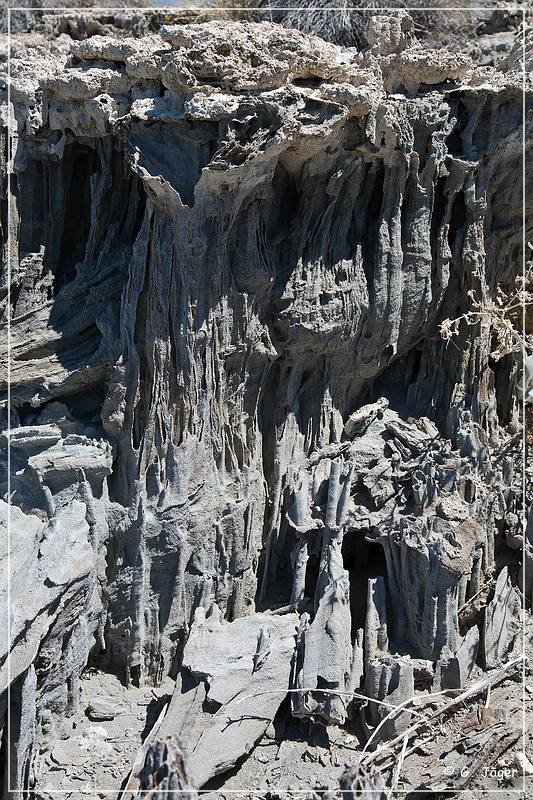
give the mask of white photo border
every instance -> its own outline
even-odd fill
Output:
[[[142,12],[146,13],[163,12],[194,11],[210,14],[249,11],[265,13],[276,11],[298,11],[303,14],[311,12],[390,13],[425,11],[429,12],[476,13],[490,11],[496,13],[522,13],[522,277],[525,289],[527,244],[526,237],[526,38],[527,18],[525,3],[521,5],[456,7],[417,7],[391,8],[386,6],[353,8],[339,7],[324,8],[319,6],[298,9],[281,5],[269,8],[253,7],[236,7],[214,8],[206,6],[193,6],[165,5],[149,7],[128,6],[60,7],[7,6],[7,130],[8,140],[7,163],[7,293],[6,297],[7,315],[7,409],[8,420],[7,437],[8,506],[7,527],[7,623],[6,627],[8,643],[7,670],[7,787],[8,793],[21,791],[11,788],[11,727],[10,698],[11,694],[10,641],[11,604],[10,600],[11,470],[10,446],[11,424],[11,310],[10,302],[12,245],[11,234],[12,217],[11,212],[12,203],[10,181],[13,159],[11,134],[13,122],[11,104],[11,12],[33,12],[81,13]],[[523,499],[522,518],[523,541],[522,548],[522,587],[526,587],[526,527],[527,519],[526,498],[526,376],[522,369],[522,495]],[[522,592],[523,627],[522,632],[522,752],[525,758],[526,716],[526,603],[525,592]],[[63,790],[46,790],[48,794],[61,796],[77,792],[84,794],[91,792],[108,795],[144,794],[149,791],[121,789],[117,786],[110,790],[93,787],[74,787]],[[526,796],[526,775],[524,770],[522,777],[523,788],[486,789],[487,794],[511,794],[520,793]],[[289,795],[304,795],[312,791],[319,793],[332,790],[308,788],[299,790],[284,790]],[[243,789],[235,790],[223,789],[223,793],[232,795],[259,794],[260,790]],[[427,794],[429,790],[405,790],[395,789],[394,794]],[[441,791],[462,794],[472,793],[467,789],[455,789],[451,786]],[[181,790],[182,793],[209,794],[215,790]],[[522,325],[525,337],[526,307],[524,302],[522,309]],[[352,790],[334,789],[339,795]],[[174,790],[158,790],[162,794],[168,794]]]

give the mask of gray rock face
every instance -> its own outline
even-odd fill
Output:
[[[234,766],[238,759],[247,754],[272,722],[289,686],[290,670],[296,643],[297,615],[273,616],[259,613],[228,623],[222,622],[219,607],[213,606],[207,616],[201,607],[197,610],[183,656],[182,669],[161,733],[178,736],[184,749],[189,776],[194,786],[202,786],[210,779]]]
[[[11,101],[14,118],[11,234],[11,431],[0,439],[1,452],[11,451],[10,497],[3,467],[0,512],[4,524],[10,500],[11,630],[1,635],[1,690],[5,692],[10,647],[12,694],[21,709],[7,756],[19,792],[39,784],[30,767],[35,750],[77,705],[79,677],[88,665],[117,674],[126,685],[158,684],[165,675],[177,676],[176,688],[141,779],[153,798],[172,788],[176,798],[234,766],[262,738],[290,688],[292,715],[322,724],[344,724],[353,712],[352,692],[395,704],[414,693],[421,662],[436,684],[460,689],[476,661],[479,629],[460,630],[459,611],[487,582],[517,502],[513,459],[495,453],[517,421],[514,357],[491,360],[490,324],[462,328],[452,344],[439,339],[438,324],[469,309],[472,293],[494,299],[498,285],[512,285],[520,266],[522,76],[514,61],[477,70],[467,57],[423,49],[415,40],[409,16],[378,21],[369,50],[359,53],[268,23],[223,22],[172,26],[136,38],[95,35],[73,43],[13,40]],[[497,626],[516,614],[502,577],[483,625],[484,666],[491,669],[508,650],[510,634],[498,639]],[[386,712],[370,701],[365,724],[377,725]],[[402,731],[403,714],[381,733]]]
[[[483,635],[484,661],[487,669],[499,666],[507,655],[519,631],[520,597],[509,581],[507,568],[505,566],[500,573],[495,586],[494,595],[487,607],[484,618]]]
[[[190,788],[187,777],[183,754],[178,744],[173,737],[169,736],[158,740],[149,748],[141,774],[141,788],[137,797],[152,800],[197,800],[198,794]]]
[[[450,654],[448,658],[444,655],[440,658],[435,674],[435,683],[434,687],[435,691],[440,691],[444,689],[463,689],[468,678],[475,664],[479,646],[479,627],[473,626],[469,630],[461,644],[454,655]]]

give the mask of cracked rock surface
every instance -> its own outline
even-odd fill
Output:
[[[10,322],[10,426],[3,410],[0,518],[6,530],[0,555],[10,572],[9,630],[0,637],[0,752],[5,790],[9,765],[12,792],[48,800],[58,788],[77,798],[99,789],[180,800],[203,788],[223,797],[224,785],[273,797],[275,788],[337,791],[342,773],[374,731],[376,743],[395,738],[413,724],[410,710],[388,717],[391,707],[432,691],[460,691],[521,652],[520,580],[521,512],[519,363],[512,353],[497,359],[490,319],[461,327],[452,342],[442,340],[438,325],[469,310],[473,296],[494,300],[499,287],[512,287],[522,268],[522,43],[496,66],[476,66],[468,55],[428,49],[417,41],[409,15],[375,17],[367,49],[343,48],[272,23],[217,21],[164,25],[136,36],[110,28],[71,39],[67,32],[15,34],[11,44],[11,107],[2,104],[4,125],[12,118],[11,184],[2,177],[4,286],[10,258],[11,290],[1,309]],[[526,158],[530,165],[531,81],[525,70]],[[421,785],[420,769],[406,770],[410,789]],[[7,686],[10,681],[11,733],[7,736]]]

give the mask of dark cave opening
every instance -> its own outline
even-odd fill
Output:
[[[65,394],[59,397],[52,397],[37,407],[32,406],[30,402],[24,402],[16,408],[21,427],[39,424],[47,424],[52,421],[59,422],[67,432],[80,432],[88,426],[100,428],[101,424],[100,413],[104,401],[105,393],[104,386],[100,384],[93,384],[90,392],[84,391]],[[41,415],[47,415],[43,421]]]
[[[319,574],[320,560],[319,554],[314,552],[309,555],[306,567],[305,582],[305,597],[312,599],[314,596]]]
[[[364,628],[367,610],[368,579],[377,577],[386,576],[386,561],[383,549],[379,543],[368,541],[362,531],[352,531],[344,535],[342,546],[343,566],[349,572],[350,593],[351,639],[354,643],[358,629]]]
[[[60,163],[59,178],[63,185],[63,214],[59,253],[54,268],[55,277],[54,286],[55,294],[75,277],[76,264],[83,260],[91,222],[91,176],[98,170],[98,157],[94,150],[78,143],[74,143],[65,149],[65,156]],[[50,169],[57,167],[53,162]]]
[[[519,378],[518,360],[515,354],[506,354],[500,359],[490,364],[494,374],[497,413],[499,421],[502,426],[508,425],[512,421],[513,405],[513,398]]]
[[[295,176],[283,166],[281,159],[275,169],[272,185],[273,191],[275,195],[280,197],[280,201],[277,209],[279,213],[279,225],[284,224],[287,234],[290,230],[291,224],[298,214],[302,199],[297,184]]]
[[[65,145],[64,156],[59,160],[31,158],[16,176],[15,194],[19,216],[19,251],[22,256],[35,255],[36,277],[42,280],[47,271],[53,278],[51,285],[47,287],[47,300],[55,297],[63,287],[74,279],[76,272],[76,265],[83,260],[91,223],[91,177],[98,170],[99,160],[94,148],[76,142]],[[22,286],[16,285],[14,309],[17,304]]]
[[[448,230],[448,244],[452,253],[456,255],[462,252],[462,248],[467,221],[467,210],[464,193],[463,191],[459,191],[454,198],[453,202]]]
[[[41,246],[46,240],[46,210],[45,199],[48,192],[47,178],[44,162],[36,159],[30,159],[27,164],[26,169],[16,177],[16,188],[18,192],[19,213],[20,217],[19,240],[19,249],[21,253],[38,252]]]
[[[455,112],[456,122],[453,130],[446,140],[447,149],[450,155],[458,157],[462,157],[464,154],[464,147],[462,135],[468,124],[469,117],[469,113],[465,103],[459,100],[456,107]]]
[[[202,169],[210,162],[216,151],[216,144],[218,140],[218,124],[205,122],[199,125],[189,121],[167,122],[152,121],[129,126],[126,138],[130,147],[139,151],[139,164],[151,174],[160,176],[178,194],[182,204],[192,208],[195,202],[194,190],[201,176]]]
[[[365,192],[362,198],[362,209],[357,211],[354,216],[356,234],[353,238],[354,249],[359,241],[362,246],[363,260],[362,264],[366,279],[369,298],[373,297],[374,287],[374,279],[378,247],[379,222],[384,198],[385,176],[385,169],[384,164],[380,161],[369,165],[364,182]]]
[[[432,258],[432,285],[436,287],[438,279],[437,261],[440,250],[439,234],[440,234],[447,206],[447,198],[445,189],[447,180],[443,177],[439,177],[435,182],[433,188],[433,205],[431,213],[430,230],[430,243]]]

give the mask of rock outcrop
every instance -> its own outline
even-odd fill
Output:
[[[190,789],[186,774],[184,756],[179,746],[173,737],[169,736],[162,739],[158,739],[150,748],[141,772],[140,789],[137,797],[152,800],[197,800],[198,795],[195,791]]]
[[[521,268],[522,76],[511,59],[499,68],[476,68],[467,56],[426,50],[415,40],[411,18],[401,12],[376,20],[367,50],[358,53],[271,23],[212,22],[166,26],[140,37],[93,35],[78,41],[13,38],[11,58],[12,169],[9,251],[3,214],[4,253],[11,263],[11,293],[3,311],[10,324],[10,431],[0,439],[3,454],[10,450],[11,476],[2,471],[2,521],[10,514],[10,631],[2,637],[1,723],[6,719],[6,685],[11,680],[12,736],[2,749],[14,792],[40,788],[33,766],[40,748],[63,735],[62,719],[77,709],[79,677],[87,667],[113,672],[127,685],[159,684],[164,675],[177,678],[176,689],[138,780],[152,798],[172,788],[177,799],[239,763],[271,726],[288,690],[293,717],[322,725],[343,725],[354,716],[354,692],[369,697],[363,722],[369,729],[422,685],[462,689],[481,651],[486,670],[512,651],[518,606],[506,573],[499,579],[485,618],[465,617],[462,609],[488,584],[519,502],[517,467],[504,445],[518,427],[517,364],[512,354],[494,361],[490,318],[473,327],[463,324],[453,343],[442,340],[438,325],[469,310],[472,296],[494,298],[498,285],[511,286]],[[383,725],[381,736],[395,735],[411,718],[406,711]],[[526,81],[526,106],[530,125],[531,85]]]

